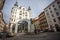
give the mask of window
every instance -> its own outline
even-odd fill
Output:
[[[58,24],[55,24],[55,27],[59,27]]]
[[[13,19],[10,20],[13,21]]]
[[[16,10],[17,12],[17,9]]]
[[[46,12],[48,11],[47,9]]]
[[[55,7],[55,5],[52,6]]]
[[[25,8],[22,9],[25,10]]]
[[[56,29],[59,33],[60,29],[60,28],[58,24],[55,24]]]
[[[60,21],[60,17],[58,17],[59,22]]]
[[[20,20],[22,17],[19,17]]]
[[[57,22],[55,21],[57,20],[53,19],[54,22]]]
[[[12,11],[11,12],[12,14]]]
[[[56,13],[57,17],[59,14],[57,11]]]
[[[1,18],[1,13],[0,16]]]
[[[15,9],[14,10],[15,12]]]
[[[53,26],[51,24],[50,26],[51,30],[53,30]]]
[[[48,15],[49,15],[49,13],[45,13]]]
[[[50,7],[49,9],[51,9]]]
[[[60,9],[60,4],[59,7]]]
[[[12,12],[13,14],[15,13],[13,12]]]
[[[18,15],[23,15],[21,13]]]
[[[16,12],[15,13],[16,15]]]
[[[16,15],[15,16],[16,18]]]
[[[51,22],[53,21],[48,21]]]
[[[15,23],[15,20],[14,21]]]
[[[12,17],[14,16],[13,14]]]
[[[54,12],[55,11],[58,9],[54,8]]]
[[[13,9],[13,8],[12,7],[12,9]]]
[[[22,12],[21,10],[20,13]]]
[[[54,17],[53,13],[52,16],[53,17]]]
[[[52,11],[49,12],[52,13]]]
[[[47,17],[50,18],[50,16]]]
[[[27,12],[24,13],[27,15]]]
[[[26,14],[28,13],[26,12],[25,12]]]
[[[56,3],[59,4],[60,4],[60,0],[59,2]]]
[[[27,16],[26,14],[25,16]]]
[[[0,22],[1,24],[1,20]]]
[[[23,13],[24,15],[24,12]]]

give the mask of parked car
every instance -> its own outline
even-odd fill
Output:
[[[12,32],[7,32],[7,37],[13,37],[14,35],[14,33]]]
[[[0,38],[2,38],[3,34],[3,32],[0,32]]]

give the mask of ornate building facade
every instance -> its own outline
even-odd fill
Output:
[[[31,13],[31,9],[30,6],[27,10],[25,7],[20,6],[19,8],[18,3],[17,1],[14,5],[14,6],[11,11],[10,24],[10,32],[15,32],[13,33],[22,32],[31,32],[30,28],[31,30],[30,26],[31,28],[31,24],[30,20],[32,17]]]

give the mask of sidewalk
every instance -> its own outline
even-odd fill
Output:
[[[16,33],[18,34],[14,34],[17,36],[22,36],[26,33]]]

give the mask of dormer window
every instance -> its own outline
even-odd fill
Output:
[[[25,8],[22,9],[25,10]]]

